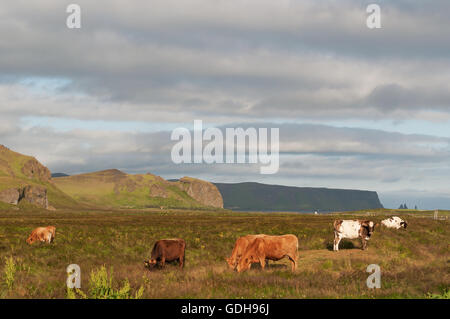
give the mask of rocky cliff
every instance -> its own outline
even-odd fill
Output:
[[[221,194],[215,185],[209,182],[189,177],[184,177],[179,180],[176,184],[190,196],[205,206],[209,206],[217,208],[223,208],[223,199]]]
[[[28,156],[15,152],[0,144],[0,201],[17,206],[23,200],[36,206],[48,209],[54,208],[49,205],[49,192],[56,204],[73,203],[73,200],[61,192],[52,184],[51,177],[51,173],[48,168],[43,165],[33,157]]]
[[[321,212],[334,211],[351,211],[355,210],[383,208],[376,192],[372,191],[319,188],[295,187],[247,182],[248,183],[217,183],[215,184],[222,194],[224,200],[225,208],[243,211],[283,211],[312,212],[317,211]]]

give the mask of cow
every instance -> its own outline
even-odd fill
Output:
[[[402,226],[405,230],[407,227],[407,222],[403,220],[397,216],[394,216],[387,219],[381,221],[381,224],[387,227],[387,228],[391,228],[400,229]]]
[[[36,241],[51,243],[54,241],[56,233],[56,228],[53,226],[49,226],[45,227],[39,227],[33,230],[28,238],[27,238],[26,242],[31,245],[32,244]]]
[[[148,268],[156,267],[158,264],[163,268],[166,262],[179,261],[179,266],[181,269],[184,267],[185,257],[185,250],[186,244],[183,239],[176,238],[174,239],[166,239],[158,240],[154,245],[151,253],[151,257],[149,261],[144,261],[144,265]]]
[[[240,259],[246,250],[249,245],[257,238],[266,236],[268,235],[262,234],[259,234],[255,235],[248,235],[240,237],[236,240],[231,256],[229,258],[225,258],[228,264],[231,269],[235,270]]]
[[[238,272],[244,271],[250,268],[252,263],[259,263],[264,270],[266,259],[276,261],[288,256],[291,263],[292,271],[295,271],[297,265],[298,253],[298,239],[295,235],[287,234],[288,235],[272,236],[267,235],[262,237],[258,237],[249,245],[239,261],[236,268]]]
[[[376,225],[373,221],[365,220],[334,220],[334,233],[335,234],[333,251],[339,251],[338,247],[340,242],[343,238],[353,239],[360,238],[362,243],[362,250],[365,250],[367,247],[367,242],[370,238],[374,230]]]

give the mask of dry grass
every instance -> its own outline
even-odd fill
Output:
[[[0,298],[66,298],[66,267],[73,263],[80,265],[82,272],[82,290],[88,290],[89,274],[102,266],[113,267],[116,289],[128,278],[133,294],[141,285],[145,287],[144,298],[425,298],[428,293],[443,294],[450,285],[449,270],[449,223],[445,220],[408,216],[409,226],[407,230],[390,230],[382,227],[375,231],[367,251],[361,251],[359,241],[346,241],[341,243],[342,249],[338,252],[331,251],[333,238],[332,221],[339,216],[288,214],[221,213],[213,212],[144,210],[122,211],[63,211],[51,212],[35,210],[31,211],[2,211],[0,220]],[[273,262],[263,271],[255,264],[250,271],[239,274],[228,269],[225,260],[229,255],[238,236],[255,233],[278,234],[294,233],[299,239],[299,267],[295,273],[291,273],[288,260]],[[171,237],[182,237],[187,241],[186,268],[179,272],[177,265],[169,265],[163,270],[147,271],[142,262],[148,258],[153,244],[156,240]],[[37,244],[29,247],[24,240],[35,226],[55,225],[57,229],[56,239],[53,245]],[[382,272],[382,289],[368,289],[366,285],[366,267],[373,263],[380,265]],[[6,287],[4,276],[4,259],[13,256],[15,264],[14,285],[10,288]],[[370,218],[376,221],[383,219],[381,215]]]

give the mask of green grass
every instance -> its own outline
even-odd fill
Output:
[[[128,297],[136,297],[140,290],[143,298],[425,298],[442,294],[450,285],[448,270],[448,247],[450,232],[448,221],[409,216],[407,231],[377,228],[366,251],[360,251],[360,241],[343,241],[340,252],[331,252],[333,236],[332,221],[342,215],[270,214],[151,209],[122,211],[60,210],[53,212],[35,209],[25,211],[3,210],[0,216],[0,280],[0,296],[6,298],[69,298],[66,286],[66,267],[73,262],[81,267],[82,291],[89,298],[93,298],[91,273],[97,273],[104,264],[114,283],[102,286],[110,288],[113,295],[121,290]],[[299,239],[299,265],[296,273],[291,273],[288,260],[271,262],[264,272],[255,264],[250,271],[238,274],[228,269],[225,260],[231,253],[235,241],[238,236],[255,233],[278,234],[294,233]],[[149,271],[142,264],[149,256],[155,240],[172,237],[184,238],[187,243],[185,270],[180,271],[177,265],[167,265],[166,269]],[[55,241],[52,245],[38,243],[30,246],[24,241],[34,227],[54,224],[57,228]],[[382,273],[382,288],[374,290],[366,288],[366,267],[373,263],[380,265]],[[5,258],[13,257],[15,265],[14,282],[10,290],[5,283]],[[370,219],[379,221],[386,215],[379,215]],[[345,214],[352,218],[356,216]]]
[[[94,205],[98,207],[121,208],[145,208],[149,207],[182,208],[199,208],[203,206],[177,187],[168,182],[162,181],[155,176],[150,174],[132,175],[126,174],[116,170],[109,170],[98,172],[65,177],[55,178],[54,182],[64,193],[68,194],[79,202]],[[166,191],[166,197],[152,197],[149,193],[149,189],[152,184],[157,185]]]

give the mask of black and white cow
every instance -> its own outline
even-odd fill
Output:
[[[387,219],[381,221],[381,225],[382,224],[387,227],[390,228],[400,229],[402,227],[406,229],[407,227],[407,222],[404,220],[403,220],[397,216],[394,216]]]
[[[362,243],[362,249],[365,250],[367,246],[367,242],[370,238],[373,232],[376,224],[372,221],[366,220],[334,220],[334,234],[335,234],[333,251],[337,251],[340,249],[338,248],[340,241],[344,238],[353,239],[360,238]]]

